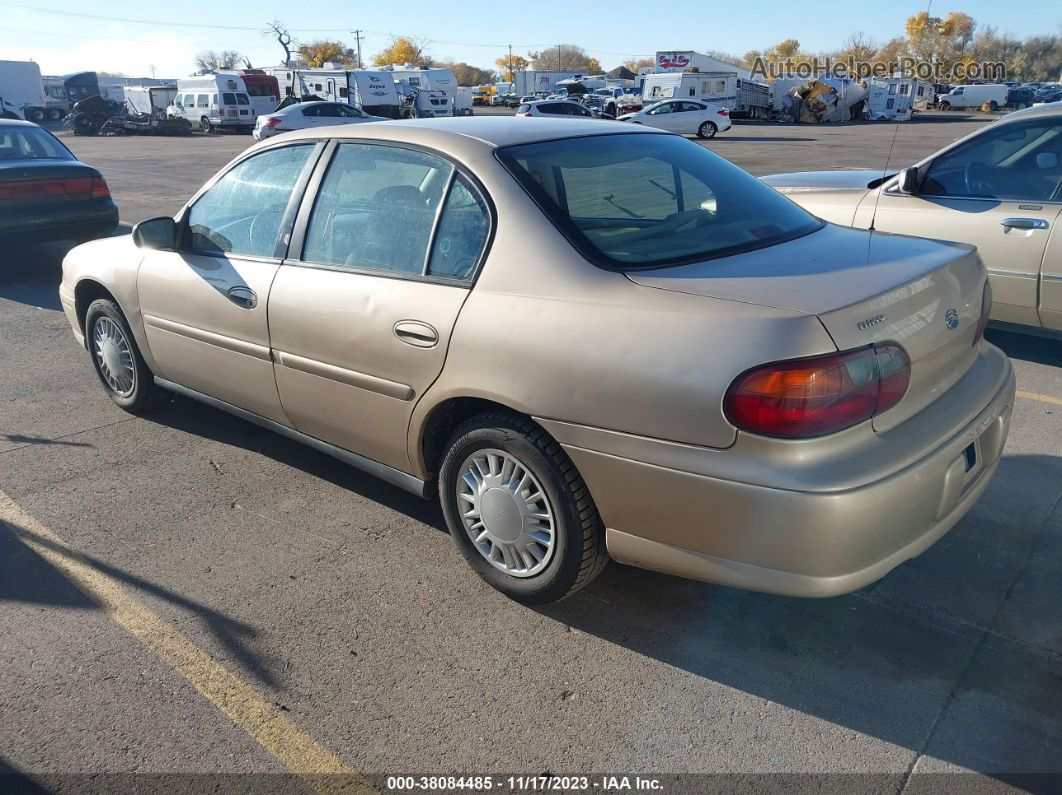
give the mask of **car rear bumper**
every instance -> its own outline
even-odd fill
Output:
[[[970,373],[929,408],[922,419],[947,430],[942,438],[919,434],[924,450],[918,458],[880,479],[841,489],[830,483],[809,484],[801,490],[773,488],[661,466],[573,444],[573,439],[584,443],[590,436],[570,433],[546,420],[543,424],[557,436],[586,481],[605,522],[608,551],[619,562],[699,580],[793,596],[824,597],[846,593],[875,581],[904,561],[921,553],[953,527],[984,491],[997,468],[1009,428],[1016,384],[1009,360],[994,347],[985,345]],[[900,443],[883,442],[879,452],[884,460]],[[705,456],[728,457],[733,451],[705,451]],[[946,418],[964,417],[958,428]],[[910,432],[901,444],[913,444]]]
[[[71,203],[68,207],[60,204],[44,205],[20,209],[6,207],[0,215],[0,239],[13,242],[40,242],[54,240],[85,240],[107,235],[117,227],[120,213],[113,201],[108,199],[98,199],[90,201]]]

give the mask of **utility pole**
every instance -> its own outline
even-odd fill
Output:
[[[510,43],[508,46],[508,68],[510,80],[514,85],[515,89],[515,75],[513,71],[512,60],[512,46]]]
[[[361,34],[360,29],[351,31],[355,36],[356,40],[357,56],[357,63],[359,69],[363,68],[361,45],[361,41],[363,37]]]

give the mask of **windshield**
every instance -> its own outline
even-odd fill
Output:
[[[592,136],[502,148],[497,155],[574,245],[590,258],[618,268],[652,267],[710,258],[773,245],[817,230],[822,222],[729,161],[678,135],[596,135]]]
[[[52,135],[36,127],[10,126],[0,126],[0,161],[32,159],[51,159],[74,160],[74,156]]]

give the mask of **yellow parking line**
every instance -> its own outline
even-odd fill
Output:
[[[1015,395],[1021,398],[1035,400],[1053,404],[1062,405],[1062,398],[1046,395],[1018,390]]]
[[[0,522],[6,526],[23,542],[62,573],[127,631],[186,679],[205,697],[293,773],[318,792],[374,792],[378,791],[306,732],[295,725],[274,706],[147,607],[136,600],[118,581],[104,573],[33,517],[27,514],[4,492],[0,490]]]

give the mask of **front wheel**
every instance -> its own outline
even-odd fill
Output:
[[[87,343],[96,372],[108,395],[122,409],[135,414],[142,412],[158,394],[151,372],[141,356],[127,322],[116,303],[108,299],[97,299],[90,304],[86,313],[84,325]]]
[[[214,128],[210,120],[206,117],[202,117],[200,123],[200,128],[203,133],[207,134],[211,134]]]
[[[709,139],[714,138],[718,130],[717,126],[713,122],[707,121],[701,124],[697,132],[698,137],[705,139]]]
[[[940,111],[946,111],[950,110],[950,103],[946,101],[942,101],[939,105]]]
[[[440,501],[454,543],[471,566],[486,582],[513,599],[532,605],[560,600],[587,585],[608,563],[603,526],[585,483],[564,451],[542,428],[524,416],[501,410],[466,420],[451,436],[439,475]]]

